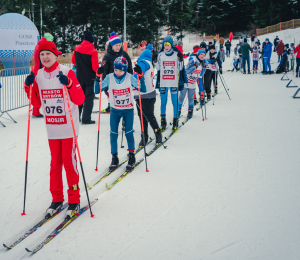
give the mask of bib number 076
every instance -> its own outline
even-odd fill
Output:
[[[63,112],[63,110],[61,106],[46,106],[45,109],[47,114],[51,114],[50,113],[54,114],[56,112],[58,114],[64,113]]]

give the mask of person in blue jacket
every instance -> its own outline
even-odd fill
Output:
[[[126,170],[128,171],[134,168],[136,160],[135,159],[135,148],[133,132],[134,110],[134,90],[138,88],[138,83],[135,77],[127,71],[128,67],[128,63],[126,58],[122,56],[115,58],[114,65],[114,72],[107,75],[102,83],[102,91],[108,91],[110,98],[111,96],[110,126],[111,130],[110,133],[110,137],[112,160],[109,170],[112,171],[116,169],[119,163],[118,154],[118,148],[117,144],[119,123],[121,118],[123,118],[125,125],[125,134],[128,144],[129,158]],[[147,90],[144,78],[138,69],[134,67],[134,71],[140,75],[140,92],[146,92]],[[98,68],[96,81],[99,81],[100,74],[104,74],[104,67],[102,66]]]
[[[147,144],[149,136],[148,133],[148,123],[149,123],[154,132],[156,139],[157,144],[162,142],[162,136],[161,131],[154,114],[154,107],[156,100],[156,91],[153,82],[153,76],[152,53],[148,48],[149,44],[147,47],[141,54],[137,61],[135,68],[138,74],[142,74],[144,77],[145,83],[147,90],[145,93],[141,93],[141,98],[143,119],[145,142]],[[141,121],[139,97],[138,91],[134,91],[134,96],[136,103],[138,114]],[[144,146],[143,136],[142,136],[139,146],[142,147]],[[137,77],[137,73],[133,76]]]
[[[156,66],[157,71],[157,75],[156,88],[160,89],[161,103],[161,129],[165,130],[167,125],[166,118],[166,107],[168,96],[168,92],[170,89],[173,108],[173,131],[178,129],[178,95],[179,91],[183,90],[185,83],[188,83],[187,76],[185,70],[182,53],[173,45],[173,40],[171,36],[166,36],[162,43],[162,47],[158,55]]]
[[[267,74],[271,74],[271,66],[270,61],[272,53],[272,48],[273,44],[269,41],[269,38],[266,38],[265,41],[265,43],[263,55],[265,71],[262,73],[266,75]],[[269,69],[269,72],[266,71]]]

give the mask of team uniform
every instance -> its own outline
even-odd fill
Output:
[[[253,66],[253,73],[255,72],[257,73],[258,66],[259,56],[260,48],[255,44],[252,50],[252,54]]]
[[[102,91],[108,91],[110,98],[110,104],[111,108],[110,113],[110,140],[111,146],[112,162],[109,168],[112,172],[118,165],[119,161],[118,156],[118,148],[117,144],[119,123],[121,118],[123,118],[125,125],[125,134],[127,141],[128,145],[129,157],[128,164],[126,167],[128,171],[133,168],[135,164],[135,146],[133,132],[134,110],[134,90],[138,89],[138,85],[137,80],[133,75],[127,72],[128,66],[126,58],[122,57],[117,57],[114,63],[116,69],[121,70],[125,72],[123,76],[117,77],[115,73],[108,74],[102,83]],[[143,76],[140,80],[140,92],[146,92],[146,88]]]
[[[169,90],[171,93],[171,98],[173,106],[173,130],[176,130],[178,127],[178,91],[182,90],[184,86],[184,83],[188,83],[186,73],[184,68],[183,59],[182,55],[173,45],[173,41],[172,37],[168,36],[163,39],[162,48],[158,56],[158,60],[156,64],[157,73],[157,77],[156,88],[160,88],[161,104],[161,127],[163,130],[166,129],[166,109],[168,94]],[[167,53],[164,49],[164,44],[167,43],[173,48]],[[180,61],[180,55],[182,58]]]
[[[217,85],[217,81],[216,78],[217,74],[217,69],[216,65],[217,57],[218,54],[215,52],[216,53],[211,53],[210,51],[206,53],[206,57],[204,58],[208,61],[207,62],[206,70],[204,78],[205,84],[205,89],[207,96],[207,100],[208,102],[211,98],[211,83],[213,79],[215,86]],[[213,47],[210,48],[214,48],[214,45]]]
[[[69,80],[68,91],[69,101],[76,133],[77,137],[79,133],[79,112],[78,105],[83,104],[85,97],[81,87],[73,71],[67,67],[59,64],[55,62],[50,69],[45,68],[39,69],[34,79],[32,94],[32,104],[38,107],[42,106],[46,127],[51,155],[50,172],[50,191],[52,195],[52,203],[47,212],[50,216],[54,214],[62,204],[64,200],[62,174],[62,166],[64,166],[68,184],[68,196],[69,208],[68,212],[72,215],[73,210],[79,210],[80,196],[80,188],[78,187],[79,179],[79,173],[77,168],[76,151],[76,146],[69,112],[63,86],[60,81],[60,77],[67,77]],[[40,51],[49,49],[53,52],[52,48],[56,48],[55,44],[45,41],[40,47]],[[29,85],[27,83],[27,76],[25,83],[25,91],[29,97]],[[59,75],[60,70],[64,75]]]

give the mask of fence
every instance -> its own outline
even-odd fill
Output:
[[[16,121],[10,116],[8,112],[28,105],[28,99],[26,94],[24,90],[24,82],[26,77],[30,72],[30,66],[26,67],[12,69],[8,69],[0,70],[0,118],[6,114],[9,118],[4,118],[12,121],[16,123]],[[5,126],[0,120],[0,124],[5,127]]]
[[[295,28],[300,27],[300,19],[295,19],[285,22],[283,22],[270,26],[260,29],[256,29],[256,35],[259,36],[265,34],[271,33],[283,30]]]
[[[198,43],[208,41],[213,41],[215,38],[217,42],[219,39],[219,34],[218,34],[214,36],[197,36],[189,37],[189,43]]]

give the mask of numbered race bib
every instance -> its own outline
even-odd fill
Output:
[[[202,76],[200,76],[201,72],[201,70],[194,70],[193,72],[189,74],[188,79],[188,83],[192,85],[196,83],[197,79],[197,77],[200,78],[202,78]],[[198,77],[197,75],[198,73]]]
[[[212,68],[213,71],[217,71],[217,69],[216,64],[212,64],[211,68]]]
[[[44,103],[46,124],[67,124],[66,114],[65,110],[64,101],[64,96],[63,89],[43,89],[41,90],[42,98]]]
[[[163,61],[163,65],[162,78],[164,80],[175,80],[175,61]]]
[[[127,88],[118,90],[119,89],[112,89],[114,105],[117,108],[122,109],[129,108],[133,108],[133,103],[131,98],[131,94],[130,87]]]

